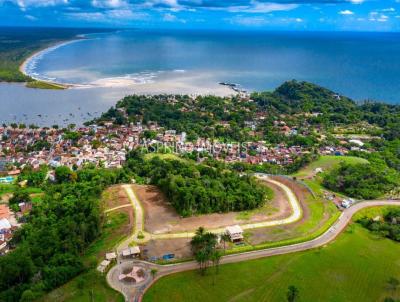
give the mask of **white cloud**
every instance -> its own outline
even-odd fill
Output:
[[[389,16],[382,14],[380,15],[376,12],[371,12],[370,15],[369,21],[378,22],[386,22],[390,19]]]
[[[115,10],[110,10],[104,13],[110,18],[122,19],[131,20],[143,20],[148,18],[150,16],[146,13],[140,12],[134,12],[128,9],[113,9]]]
[[[91,22],[100,22],[117,23],[121,23],[125,21],[134,20],[145,20],[149,18],[149,14],[142,12],[134,12],[128,9],[113,9],[102,12],[75,12],[66,14],[69,18],[73,19],[86,21]]]
[[[382,9],[382,12],[395,12],[396,11],[395,8],[391,7],[391,8]]]
[[[238,25],[255,27],[262,26],[270,22],[265,18],[260,16],[258,16],[250,17],[238,15],[230,19],[229,20],[230,23]]]
[[[268,3],[261,2],[252,0],[249,5],[245,6],[233,6],[228,8],[228,11],[232,12],[251,13],[267,13],[277,11],[287,11],[295,9],[300,5],[296,4],[283,4],[270,2]]]
[[[163,19],[164,22],[177,22],[185,24],[187,21],[185,19],[179,18],[173,14],[169,13],[165,13],[167,14],[164,14]]]
[[[350,0],[351,3],[356,4],[361,4],[366,0]]]
[[[129,4],[126,1],[122,0],[92,0],[91,2],[92,6],[100,8],[118,8],[125,7]]]
[[[66,16],[71,18],[72,19],[82,20],[91,22],[96,21],[105,21],[106,19],[105,14],[98,12],[79,12],[75,13],[67,13]]]
[[[31,21],[37,21],[38,19],[38,18],[32,15],[25,15],[25,18]]]
[[[29,7],[31,6],[36,7],[44,7],[49,6],[64,5],[69,4],[69,0],[14,0],[16,1],[11,1],[13,2],[23,11],[24,11]]]
[[[167,22],[173,22],[177,20],[177,17],[175,15],[168,13],[163,16],[163,20]]]
[[[389,18],[388,16],[382,14],[377,20],[379,22],[387,22]]]
[[[354,12],[353,12],[349,10],[343,10],[339,12],[339,14],[344,15],[354,15]]]

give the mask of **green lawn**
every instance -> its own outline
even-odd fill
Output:
[[[30,88],[45,89],[49,89],[62,90],[66,88],[67,87],[58,84],[46,82],[40,81],[29,81],[31,82],[27,82],[26,87]]]
[[[180,157],[175,154],[169,153],[164,153],[166,154],[160,153],[149,153],[144,156],[144,157],[146,160],[150,160],[155,157],[159,157],[160,159],[167,160],[174,160],[183,161],[187,161],[187,160]]]
[[[94,269],[92,269],[87,272],[80,275],[63,286],[51,292],[36,302],[55,302],[53,301],[61,302],[65,301],[72,302],[122,302],[125,300],[122,295],[108,287],[105,277]]]
[[[0,200],[2,195],[12,193],[18,188],[18,185],[14,184],[0,184]],[[33,187],[25,187],[27,188],[23,188],[22,191],[26,192],[29,194],[39,194],[43,193],[43,190],[41,188]]]
[[[315,169],[317,168],[321,168],[324,170],[322,171],[327,171],[339,165],[340,162],[344,162],[352,164],[363,163],[367,163],[369,162],[365,159],[357,157],[349,156],[321,156],[319,159],[311,163],[301,170],[293,175],[294,176],[301,178],[303,177],[307,177],[313,175]]]
[[[144,298],[145,302],[180,301],[269,301],[286,301],[286,293],[289,285],[295,285],[300,291],[300,301],[364,301],[382,301],[386,297],[400,298],[400,290],[390,290],[387,283],[389,278],[394,277],[400,280],[400,244],[386,239],[378,238],[357,224],[353,224],[333,243],[326,247],[310,251],[273,257],[221,266],[220,272],[216,279],[215,285],[213,285],[214,274],[210,271],[205,277],[200,276],[197,271],[192,271],[176,274],[162,278],[147,292]]]

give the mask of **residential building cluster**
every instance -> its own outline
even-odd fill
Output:
[[[66,166],[77,169],[87,163],[91,163],[109,168],[117,168],[122,166],[126,159],[127,152],[139,147],[145,147],[151,152],[158,152],[162,148],[174,153],[206,152],[215,158],[227,162],[245,162],[253,164],[267,163],[285,165],[293,163],[294,159],[310,152],[307,148],[296,146],[289,147],[282,144],[271,146],[264,141],[241,143],[223,143],[202,138],[194,142],[188,141],[185,133],[178,133],[174,130],[166,130],[154,123],[145,126],[140,124],[128,126],[116,126],[111,123],[106,123],[101,126],[97,125],[70,130],[49,128],[31,129],[22,129],[7,127],[0,128],[0,171],[8,171],[9,176],[18,174],[19,168],[28,165],[35,169],[43,165],[48,165],[53,167]],[[348,152],[347,148],[340,146],[331,146],[318,149],[321,154],[329,154],[342,155]],[[146,138],[145,131],[150,131],[157,134],[150,138]]]

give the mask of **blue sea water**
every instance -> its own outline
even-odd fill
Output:
[[[400,33],[291,32],[254,32],[192,31],[157,31],[132,30],[106,34],[91,35],[89,39],[57,48],[43,56],[36,64],[35,73],[67,83],[83,83],[87,84],[100,79],[118,77],[131,77],[139,82],[151,80],[156,82],[159,75],[165,73],[173,77],[173,71],[184,71],[201,75],[197,81],[217,82],[221,81],[238,83],[248,90],[266,90],[273,89],[284,81],[294,79],[310,81],[327,87],[358,100],[371,99],[389,102],[400,102]]]
[[[44,124],[82,122],[106,110],[126,94],[168,92],[174,93],[219,92],[221,81],[237,83],[250,91],[272,90],[286,80],[296,79],[314,82],[359,101],[369,99],[392,103],[400,103],[400,33],[299,32],[191,31],[171,31],[128,30],[110,33],[87,35],[86,39],[51,48],[34,57],[25,68],[35,77],[54,80],[59,82],[83,85],[86,89],[69,89],[61,91],[49,91],[26,88],[19,84],[0,84],[0,122],[19,122]],[[113,85],[122,81],[122,85]]]

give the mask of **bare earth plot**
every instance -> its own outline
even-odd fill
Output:
[[[241,215],[245,212],[234,213],[203,215],[195,217],[185,218],[180,217],[166,200],[162,193],[155,186],[148,186],[134,185],[129,187],[125,186],[128,191],[134,190],[134,199],[142,205],[145,218],[145,228],[146,240],[140,240],[145,259],[150,259],[153,257],[161,258],[164,254],[174,253],[177,258],[186,258],[191,255],[189,242],[194,232],[198,227],[203,226],[208,230],[217,233],[222,233],[227,225],[240,224],[243,229],[251,230],[257,228],[269,229],[279,225],[289,225],[301,219],[304,212],[307,211],[307,207],[300,204],[304,202],[304,197],[299,193],[304,189],[294,182],[280,177],[259,177],[260,180],[273,189],[274,193],[274,198],[265,207],[251,211],[246,212],[246,215]]]
[[[154,234],[173,233],[190,232],[196,229],[200,226],[210,229],[225,227],[230,225],[260,222],[265,221],[282,219],[289,216],[292,210],[285,194],[280,187],[269,182],[268,185],[274,192],[274,196],[273,200],[260,210],[255,211],[243,219],[241,215],[235,212],[228,213],[203,215],[185,218],[180,217],[173,208],[167,201],[162,192],[156,186],[145,186],[135,185],[134,190],[144,209],[145,215],[145,230],[150,233]]]

